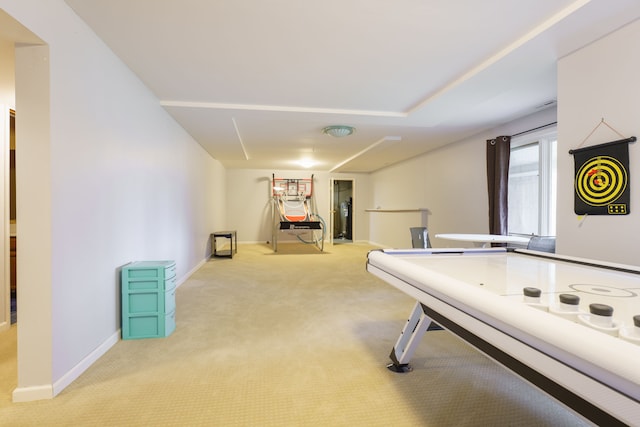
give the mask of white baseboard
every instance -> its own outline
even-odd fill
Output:
[[[25,402],[39,400],[49,399],[53,398],[53,385],[40,385],[42,386],[19,387],[14,390],[12,396],[12,400],[15,404],[15,402]]]
[[[108,338],[98,347],[89,354],[74,367],[53,384],[53,396],[58,394],[76,379],[94,363],[101,357],[114,345],[119,341],[121,332],[119,328],[117,331]]]
[[[37,386],[21,387],[14,389],[12,397],[13,402],[23,402],[48,399],[52,399],[76,379],[109,350],[114,345],[119,341],[120,334],[120,330],[118,330],[101,344],[58,380],[51,384]]]
[[[178,280],[177,279],[176,287],[178,287],[186,281],[192,275],[199,269],[207,262],[207,259],[202,259],[197,265],[184,275]]]

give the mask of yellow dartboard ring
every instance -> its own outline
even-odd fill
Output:
[[[584,203],[593,206],[603,206],[611,204],[623,194],[628,184],[628,174],[621,162],[614,158],[609,156],[598,156],[587,160],[580,168],[576,174],[575,185],[576,193]]]

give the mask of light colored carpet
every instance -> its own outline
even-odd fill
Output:
[[[430,331],[414,355],[412,373],[397,374],[387,370],[388,356],[415,301],[364,271],[368,246],[357,244],[330,246],[322,253],[301,249],[302,255],[296,254],[295,243],[275,255],[268,245],[241,245],[234,259],[211,259],[177,290],[177,329],[169,338],[121,341],[56,398],[47,401],[10,403],[10,394],[15,385],[15,329],[1,335],[0,372],[0,425],[13,426],[450,426],[575,426],[586,424],[558,404],[492,362],[445,331]]]

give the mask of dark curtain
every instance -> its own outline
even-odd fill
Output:
[[[511,136],[500,136],[491,140],[487,140],[487,175],[489,210],[489,234],[508,235],[508,183]]]

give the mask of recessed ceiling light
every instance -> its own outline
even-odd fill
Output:
[[[310,168],[316,164],[316,162],[310,159],[302,159],[298,161],[297,160],[297,164],[306,169]]]

